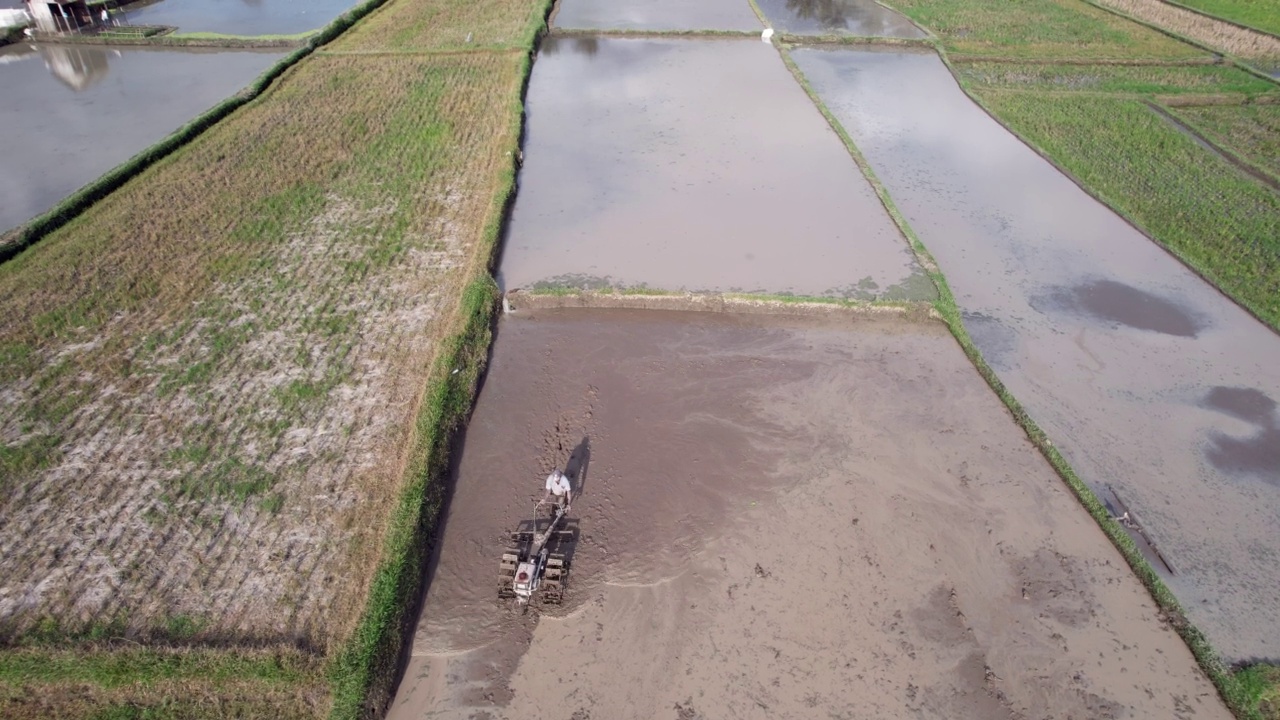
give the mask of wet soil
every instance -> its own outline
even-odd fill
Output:
[[[527,104],[528,126],[520,184],[500,267],[500,280],[507,289],[542,285],[736,291],[901,299],[931,297],[933,290],[889,216],[835,134],[787,70],[773,47],[754,39],[693,40],[550,37],[545,41],[532,75]]]
[[[1159,621],[1155,608],[1122,559],[1021,433],[941,324],[624,310],[519,311],[500,322],[488,374],[468,429],[409,668],[392,707],[390,718],[510,718],[883,717],[1012,718],[1229,717],[1179,638]],[[496,570],[504,533],[528,516],[549,469],[568,464],[576,478],[572,516],[580,533],[564,607],[522,614],[496,599]]]
[[[696,3],[685,0],[561,0],[552,23],[554,28],[569,29],[669,31],[702,30],[732,30],[757,31],[763,28],[747,0],[700,0]]]
[[[1280,339],[1026,147],[966,97],[940,60],[931,53],[801,49],[792,56],[854,139],[947,276],[975,342],[1004,381],[1089,484],[1115,487],[1177,573],[1167,579],[1193,620],[1228,659],[1280,656],[1280,615],[1274,614],[1274,589],[1280,585],[1280,463],[1275,421],[1223,412],[1223,387],[1250,398],[1280,398]]]
[[[756,0],[759,6],[774,28],[784,33],[811,35],[845,34],[857,36],[907,38],[924,38],[927,34],[901,14],[871,0]]]
[[[202,112],[246,86],[282,56],[281,52],[130,49],[110,49],[101,47],[18,44],[0,49],[0,124],[8,136],[22,141],[7,143],[0,165],[0,232],[16,226],[51,208],[66,196],[178,128]]]
[[[323,27],[344,11],[359,3],[355,0],[237,0],[233,2],[222,0],[163,0],[154,3],[124,8],[127,22],[137,25],[162,25],[175,26],[182,32],[205,32],[246,36],[295,34]]]

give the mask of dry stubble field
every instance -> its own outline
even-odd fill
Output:
[[[528,42],[541,21],[540,2],[513,0],[487,10],[518,19],[483,53],[317,54],[286,73],[275,88],[0,269],[0,645],[0,716],[72,713],[103,704],[166,705],[175,693],[130,687],[130,672],[151,680],[192,682],[190,674],[215,682],[214,700],[236,698],[236,678],[242,674],[287,687],[265,716],[326,713],[335,671],[324,666],[350,643],[366,609],[392,519],[426,439],[419,423],[436,356],[467,324],[459,301],[471,283],[484,280],[512,171]],[[445,27],[468,16],[439,1],[410,6]],[[180,645],[152,673],[143,655],[119,664],[119,653]],[[243,694],[250,709],[274,692],[257,689]]]

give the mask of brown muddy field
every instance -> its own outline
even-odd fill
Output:
[[[1165,579],[1196,625],[1229,661],[1280,657],[1280,613],[1275,612],[1280,573],[1280,338],[1104,205],[1093,199],[973,103],[934,53],[804,49],[794,50],[793,58],[856,143],[948,279],[969,332],[986,359],[1086,482],[1135,516],[1173,570]]]
[[[508,289],[544,286],[593,287],[647,287],[665,290],[736,291],[881,299],[931,298],[934,291],[896,226],[836,135],[785,66],[774,47],[753,38],[713,40],[551,37],[544,41],[531,77],[527,102],[528,121],[519,189],[504,246],[499,280]]]
[[[903,718],[1228,718],[1214,691],[1113,547],[1025,438],[941,324],[843,318],[836,320],[646,311],[582,310],[521,311],[500,323],[489,371],[465,437],[411,659],[389,717],[408,718]],[[548,470],[568,464],[575,481],[574,517],[579,535],[565,606],[522,614],[496,599],[496,569],[505,534],[530,513]]]

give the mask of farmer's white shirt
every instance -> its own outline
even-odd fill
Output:
[[[554,472],[546,478],[545,488],[557,496],[563,495],[571,490],[570,484],[566,476],[558,472]]]

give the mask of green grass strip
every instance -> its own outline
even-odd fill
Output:
[[[944,276],[929,252],[894,203],[888,192],[854,142],[814,90],[787,52],[782,50],[784,62],[843,141],[847,150],[872,186],[888,212],[906,238],[937,287],[939,297],[934,306],[975,368],[1005,405],[1024,432],[1072,491],[1086,510],[1123,556],[1156,603],[1165,621],[1176,630],[1192,652],[1197,662],[1216,687],[1227,706],[1239,720],[1264,720],[1246,689],[1224,664],[1204,636],[1187,618],[1179,602],[1142,555],[1140,550],[1120,525],[1114,521],[1098,497],[1070,466],[1067,461],[989,366],[964,327],[960,309]]]
[[[101,650],[51,650],[39,648],[10,650],[0,654],[0,684],[17,685],[37,683],[89,683],[105,688],[173,680],[194,680],[215,683],[232,680],[248,680],[287,684],[316,680],[315,661],[299,654],[277,653],[228,652],[214,649],[160,649],[127,647]]]

